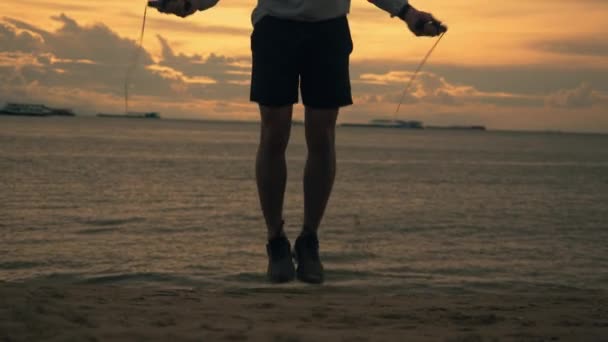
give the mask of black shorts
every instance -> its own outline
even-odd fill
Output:
[[[298,103],[298,90],[300,86],[304,105],[317,108],[335,108],[352,104],[352,99],[349,72],[349,57],[353,47],[347,18],[343,17],[317,22],[303,22],[267,16],[256,23],[251,37],[252,61],[253,60],[250,100],[266,106],[283,106]]]

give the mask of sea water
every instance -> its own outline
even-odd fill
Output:
[[[608,289],[608,135],[438,130],[400,130],[365,128],[337,128],[338,171],[335,186],[320,232],[321,253],[329,286],[367,289],[381,286],[392,291],[441,288],[477,290],[524,289],[540,286]],[[265,286],[265,230],[256,193],[254,163],[260,127],[254,123],[217,123],[194,121],[81,118],[34,118],[0,117],[0,280],[105,283],[141,283],[216,288]],[[288,151],[288,180],[284,214],[288,236],[294,239],[302,224],[302,180],[306,151],[303,126],[295,125]]]

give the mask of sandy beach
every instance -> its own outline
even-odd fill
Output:
[[[0,340],[5,341],[110,341],[167,340],[180,341],[393,341],[608,341],[608,297],[606,293],[571,290],[555,290],[520,295],[427,293],[407,295],[394,295],[334,288],[330,286],[314,287],[305,286],[213,291],[200,289],[179,289],[91,284],[79,285],[47,285],[32,283],[4,283],[0,285]]]

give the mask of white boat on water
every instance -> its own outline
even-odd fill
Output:
[[[103,113],[99,113],[96,115],[97,117],[116,118],[126,118],[147,119],[159,119],[161,118],[159,113],[155,112],[130,112],[126,114],[115,114]]]
[[[0,115],[30,116],[75,116],[75,114],[69,109],[51,108],[41,104],[13,103],[7,103],[4,108],[0,109]]]
[[[418,121],[388,120],[390,119],[376,119],[366,123],[344,123],[339,126],[346,127],[360,127],[383,128],[411,129],[423,129],[424,127],[422,122]]]

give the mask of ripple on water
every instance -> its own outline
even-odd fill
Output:
[[[114,227],[116,228],[102,228],[84,229],[76,231],[75,234],[88,235],[94,235],[114,232],[121,231],[122,229],[118,227]]]
[[[144,272],[140,273],[123,273],[92,276],[84,278],[81,282],[89,284],[103,284],[126,283],[167,283],[184,284],[192,281],[190,278],[174,274],[154,272]]]
[[[129,223],[133,223],[142,222],[146,220],[146,218],[140,217],[129,217],[125,218],[107,218],[85,219],[76,219],[76,222],[93,226],[112,226],[121,225]]]
[[[0,262],[0,270],[16,270],[29,269],[39,267],[47,265],[46,264],[42,262],[32,261],[3,261],[5,262]]]

